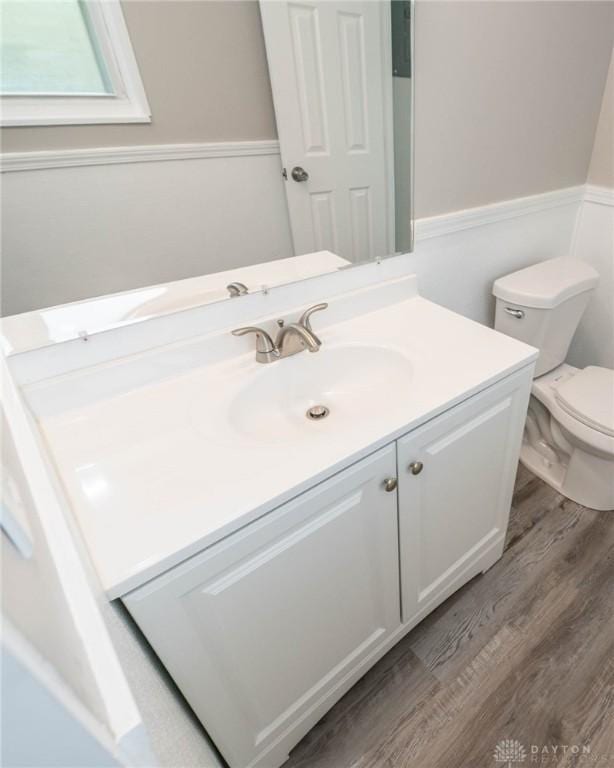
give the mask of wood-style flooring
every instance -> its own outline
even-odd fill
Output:
[[[430,615],[374,666],[292,751],[286,768],[473,768],[529,765],[614,767],[614,513],[591,511],[561,496],[522,467],[517,478],[505,554],[487,573],[475,578]],[[525,749],[526,759],[517,751],[516,761],[496,762],[495,747],[503,739],[517,740]],[[576,754],[573,747],[590,749],[590,754]]]

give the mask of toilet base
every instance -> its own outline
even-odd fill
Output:
[[[535,475],[552,487],[563,494],[562,487],[565,475],[565,468],[560,464],[554,464],[549,462],[527,443],[523,442],[520,454],[520,462]]]
[[[529,445],[524,443],[521,449],[520,461],[526,468],[560,493],[575,502],[585,507],[599,511],[614,511],[614,492],[607,486],[608,480],[606,476],[605,482],[600,489],[590,488],[583,488],[580,484],[566,481],[569,472],[561,464],[549,465],[547,461]],[[614,469],[610,466],[610,472]],[[591,457],[592,461],[596,457]]]
[[[534,381],[534,390],[530,400],[520,456],[521,463],[537,476],[566,497],[588,508],[600,511],[614,511],[614,456],[606,455],[598,455],[593,451],[587,451],[580,441],[575,440],[555,419],[541,400],[544,396],[543,381]],[[535,394],[541,395],[539,400]]]

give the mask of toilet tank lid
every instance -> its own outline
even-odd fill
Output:
[[[531,308],[551,308],[576,295],[595,287],[599,278],[598,273],[588,264],[577,259],[562,257],[541,262],[497,279],[493,286],[493,294],[498,298],[511,303]]]

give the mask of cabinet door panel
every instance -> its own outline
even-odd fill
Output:
[[[403,620],[407,621],[427,606],[432,608],[449,593],[450,584],[460,586],[459,577],[485,552],[502,541],[506,530],[530,383],[530,374],[512,376],[436,418],[399,441],[399,511]],[[419,474],[412,474],[409,464],[422,461],[423,467]],[[469,571],[466,580],[475,574]]]
[[[383,491],[383,478],[396,473],[395,446],[389,446],[297,498],[207,551],[127,596],[124,601],[232,768],[246,765],[274,743],[399,625],[398,554],[396,494]]]

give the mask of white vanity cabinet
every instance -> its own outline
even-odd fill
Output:
[[[124,596],[124,602],[232,768],[275,768],[283,763],[290,749],[370,666],[428,612],[477,573],[491,566],[502,552],[533,368],[528,366],[471,397],[174,568]]]
[[[396,490],[385,491],[385,480],[396,476],[395,446],[389,445],[123,598],[124,602],[232,768],[280,765],[287,755],[288,730],[293,744],[322,716],[322,705],[333,691],[337,699],[353,680],[349,676],[361,669],[400,625]]]
[[[530,384],[525,372],[509,377],[413,431],[398,441],[400,562],[403,621],[415,623],[465,582],[494,563],[501,556],[507,527]]]

